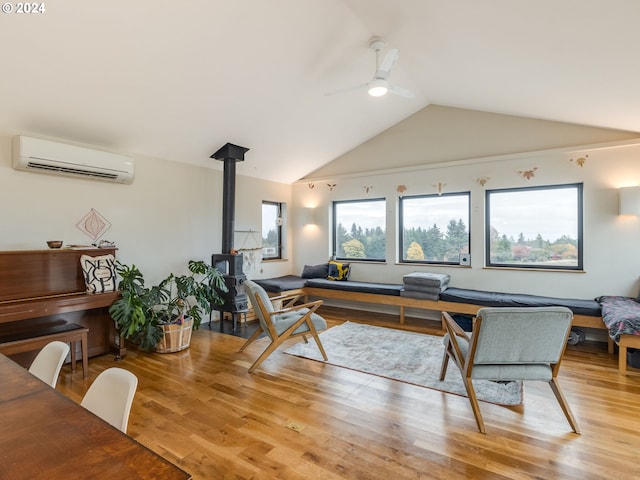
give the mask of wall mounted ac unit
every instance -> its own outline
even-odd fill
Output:
[[[14,169],[19,170],[70,176],[127,184],[132,183],[134,176],[134,166],[132,158],[122,155],[46,140],[17,135],[13,140],[13,158],[12,165]]]

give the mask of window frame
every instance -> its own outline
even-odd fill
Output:
[[[277,240],[276,251],[276,255],[272,256],[266,256],[265,258],[264,251],[265,247],[261,247],[261,253],[263,261],[279,260],[283,260],[283,227],[282,222],[279,226],[276,222],[276,232]],[[283,218],[283,213],[284,207],[282,202],[278,202],[270,201],[263,200],[261,204],[261,208],[266,205],[275,206],[277,210],[277,218]],[[262,242],[264,239],[261,231],[261,236]],[[262,223],[264,220],[262,217]]]
[[[460,265],[460,260],[453,261],[414,260],[404,258],[404,200],[410,199],[448,197],[458,196],[467,198],[467,219],[468,245],[468,254],[471,255],[471,191],[465,191],[461,192],[451,192],[439,194],[425,194],[405,196],[398,197],[398,254],[399,262],[405,264],[434,265]]]
[[[380,197],[376,198],[357,199],[347,200],[336,200],[332,202],[332,230],[331,235],[332,257],[333,259],[342,261],[351,262],[355,261],[359,262],[382,263],[386,263],[386,249],[388,241],[387,228],[386,230],[387,214],[387,199],[384,197]],[[338,225],[337,218],[337,205],[346,204],[363,203],[367,203],[370,202],[383,202],[384,206],[384,215],[385,223],[384,227],[385,239],[385,258],[358,258],[342,256],[337,255],[338,250],[337,239],[337,229]]]
[[[486,190],[485,195],[485,266],[492,268],[511,268],[535,270],[556,271],[584,271],[584,265],[583,259],[584,253],[584,186],[582,182],[565,184],[534,186],[518,187]],[[576,241],[577,255],[577,266],[572,266],[562,265],[526,264],[495,262],[491,262],[491,205],[490,198],[492,193],[500,193],[553,190],[566,189],[568,188],[575,188],[577,197],[576,208],[577,206],[577,237]]]

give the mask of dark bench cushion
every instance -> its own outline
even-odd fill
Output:
[[[449,288],[440,294],[440,300],[449,302],[470,304],[493,307],[500,307],[504,306],[517,307],[565,306],[571,310],[574,314],[592,316],[598,317],[601,316],[601,308],[599,303],[594,300],[585,300],[560,298],[532,295],[482,291],[456,288]]]
[[[307,284],[307,279],[293,275],[284,276],[267,279],[259,279],[253,280],[255,283],[263,287],[267,292],[278,293],[291,290],[295,290],[303,288]]]
[[[354,281],[350,280],[346,281],[338,281],[323,279],[309,279],[306,283],[306,287],[315,288],[319,288],[337,290],[354,292],[367,293],[386,295],[399,296],[403,286],[399,284],[392,284],[365,282]]]
[[[7,343],[42,337],[74,331],[86,329],[86,327],[70,323],[66,323],[62,324],[41,327],[36,329],[22,330],[0,335],[0,343]]]

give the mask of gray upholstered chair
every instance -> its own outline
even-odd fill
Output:
[[[321,316],[314,312],[323,304],[321,300],[302,304],[294,305],[301,295],[286,295],[270,298],[264,289],[254,282],[247,280],[243,284],[259,322],[259,327],[240,349],[242,351],[257,339],[263,333],[272,341],[248,370],[252,373],[261,363],[287,339],[296,336],[302,336],[307,343],[306,335],[312,335],[324,359],[327,360],[327,356],[319,338],[317,332],[327,328],[327,323]],[[283,305],[276,309],[273,304]]]
[[[531,380],[548,382],[554,394],[574,432],[580,433],[577,423],[562,392],[557,380],[558,371],[571,329],[572,313],[567,307],[523,307],[515,308],[507,307],[491,308],[487,307],[478,310],[471,336],[464,332],[447,312],[442,312],[446,330],[444,338],[445,348],[441,371],[440,380],[444,379],[450,358],[459,368],[480,433],[486,433],[472,381],[476,379],[499,381],[526,381]]]

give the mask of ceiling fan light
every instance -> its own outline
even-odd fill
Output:
[[[387,81],[379,79],[371,82],[369,85],[368,93],[371,96],[377,97],[385,95],[388,91]]]

